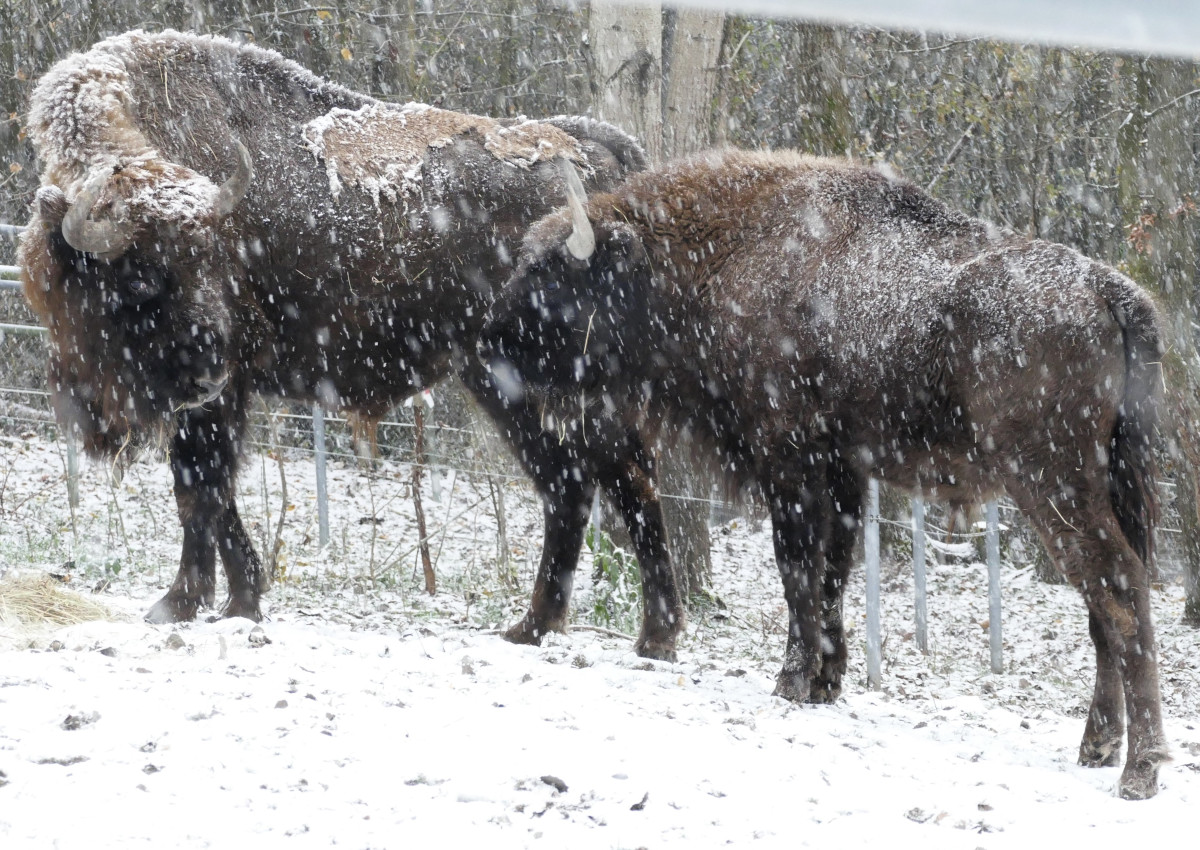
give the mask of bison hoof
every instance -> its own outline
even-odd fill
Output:
[[[1117,766],[1120,762],[1122,745],[1121,738],[1111,741],[1092,741],[1084,740],[1080,746],[1078,762],[1081,766],[1092,768]]]
[[[810,691],[807,702],[814,704],[832,704],[836,702],[840,696],[841,690],[840,682],[819,681],[810,686]]]
[[[1120,797],[1127,800],[1143,800],[1148,799],[1156,795],[1158,790],[1157,781],[1157,764],[1151,770],[1137,770],[1131,771],[1129,767],[1124,772],[1119,783],[1118,789]]]
[[[821,683],[821,659],[803,646],[798,644],[787,649],[783,666],[777,677],[774,695],[782,697],[792,702],[801,703],[826,701],[816,697]]]
[[[644,637],[640,638],[635,645],[635,652],[639,657],[675,663],[677,659],[677,654],[675,646],[675,637],[673,636],[657,638]]]
[[[257,622],[261,622],[263,618],[257,599],[250,601],[238,601],[230,598],[221,613],[221,618],[245,618]]]
[[[773,694],[795,703],[803,703],[809,701],[811,694],[810,678],[806,675],[790,672],[785,669],[778,676]]]
[[[152,606],[145,616],[145,621],[152,624],[167,624],[194,621],[199,605],[195,600],[180,599],[167,594]]]
[[[1172,760],[1166,744],[1135,748],[1131,740],[1131,754],[1125,765],[1118,787],[1118,791],[1121,797],[1128,800],[1141,800],[1148,799],[1156,795],[1158,790],[1157,777],[1159,766],[1164,762]],[[1137,758],[1133,756],[1134,751],[1138,753]]]
[[[544,631],[533,624],[528,616],[521,621],[504,632],[502,637],[507,641],[515,644],[540,646]]]

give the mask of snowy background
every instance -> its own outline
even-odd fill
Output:
[[[861,573],[847,593],[852,661],[845,696],[833,707],[794,706],[770,695],[781,658],[786,617],[766,530],[743,518],[714,530],[714,601],[694,613],[676,664],[645,661],[631,653],[631,641],[597,625],[596,603],[624,630],[637,603],[619,581],[593,581],[590,556],[581,564],[572,633],[550,636],[542,648],[512,646],[495,633],[523,612],[541,539],[540,511],[519,479],[506,485],[509,543],[521,589],[508,589],[497,573],[492,502],[482,481],[448,473],[424,494],[439,582],[436,597],[422,592],[406,466],[385,461],[373,476],[352,462],[330,467],[332,544],[317,549],[312,463],[300,455],[283,463],[289,496],[283,533],[287,577],[269,595],[270,618],[258,628],[244,620],[149,626],[140,617],[175,574],[180,540],[166,466],[150,458],[133,463],[118,483],[103,464],[86,463],[74,520],[67,504],[61,446],[30,433],[0,435],[0,560],[6,580],[48,572],[109,609],[111,619],[57,628],[4,619],[0,639],[0,845],[21,848],[254,847],[562,846],[596,848],[835,845],[840,846],[1008,847],[1174,843],[1191,831],[1200,794],[1200,633],[1179,626],[1183,592],[1174,583],[1155,589],[1165,720],[1174,762],[1163,767],[1158,797],[1133,804],[1113,796],[1119,768],[1086,770],[1074,764],[1091,690],[1093,657],[1082,603],[1070,588],[1040,584],[1024,563],[1004,563],[1004,674],[989,673],[985,568],[969,561],[930,565],[930,654],[913,646],[911,570],[898,562],[884,568],[884,690],[865,689]],[[281,504],[277,460],[251,454],[241,477],[241,505],[252,528],[274,530]]]

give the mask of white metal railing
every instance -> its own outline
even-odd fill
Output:
[[[878,482],[873,479],[869,482],[865,511],[864,537],[866,588],[866,635],[868,688],[879,689],[881,685],[882,651],[880,588],[879,497]],[[988,580],[990,667],[993,674],[1003,671],[1002,647],[999,524],[998,502],[994,499],[985,503],[985,543]],[[915,627],[915,637],[919,650],[928,654],[928,632],[926,578],[926,536],[924,502],[918,495],[912,499],[912,517]]]
[[[19,273],[20,269],[16,266],[6,265],[0,265],[0,291],[5,290],[20,290]]]
[[[0,292],[7,291],[20,291],[21,285],[19,280],[20,268],[14,265],[0,265]],[[38,326],[9,323],[0,323],[0,332],[44,334],[46,329]],[[4,233],[10,235],[23,229],[10,225],[0,225]]]

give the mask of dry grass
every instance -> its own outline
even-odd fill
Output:
[[[0,626],[15,629],[26,629],[42,626],[64,626],[90,621],[115,619],[111,611],[101,604],[64,588],[60,582],[48,576],[22,576],[0,580]]]

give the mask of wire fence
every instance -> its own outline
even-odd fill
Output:
[[[911,514],[901,520],[881,516],[879,483],[871,480],[866,508],[865,537],[868,682],[878,689],[881,675],[881,631],[880,612],[881,528],[890,527],[910,540],[914,580],[915,641],[921,651],[928,652],[928,620],[925,576],[927,553],[975,557],[974,541],[984,539],[989,586],[991,666],[998,673],[1002,668],[1002,644],[1000,602],[1000,509],[1013,510],[1012,506],[988,502],[983,530],[963,533],[928,523],[926,507],[919,498],[911,501]],[[349,422],[316,406],[302,412],[287,407],[264,408],[253,415],[245,445],[265,455],[280,450],[311,452],[316,474],[319,543],[323,548],[329,541],[329,498],[324,475],[328,460],[357,463],[363,460],[351,447]],[[500,483],[528,482],[524,472],[504,451],[480,450],[482,436],[480,427],[436,421],[426,428],[427,445],[421,457],[414,456],[416,422],[392,418],[378,422],[379,446],[392,459],[422,464],[435,471],[482,475]],[[0,386],[0,399],[24,399],[0,409],[0,421],[31,427],[55,428],[49,393],[47,389]],[[710,516],[728,516],[738,510],[721,499],[663,494],[663,499],[681,499],[709,505]],[[72,506],[78,502],[78,464],[72,440],[67,439],[68,491]],[[19,266],[0,264],[0,293],[19,291]],[[0,343],[6,333],[26,335],[46,334],[46,330],[30,323],[0,323]],[[22,228],[0,223],[0,236],[16,239]],[[442,476],[434,473],[431,477],[436,502]]]
[[[252,417],[252,427],[245,445],[260,451],[271,451],[281,444],[292,449],[311,448],[318,481],[318,509],[322,517],[328,516],[328,498],[321,469],[331,459],[357,463],[362,457],[348,445],[350,428],[348,419],[330,414],[317,404],[305,413],[277,409]],[[442,468],[468,474],[485,474],[499,482],[528,481],[527,477],[514,461],[506,462],[491,451],[484,458],[470,449],[480,436],[477,428],[434,422],[428,428],[429,444],[421,461],[434,468]],[[4,419],[16,423],[41,426],[53,423],[53,415],[48,411],[50,394],[47,390],[0,386],[0,397],[24,396],[40,405],[24,405],[5,411]],[[381,448],[399,458],[405,449],[411,450],[415,422],[386,419],[377,424]],[[688,495],[662,494],[661,498],[707,505],[712,516],[726,513],[733,507],[725,501]],[[20,267],[15,265],[0,265],[0,292],[20,290]],[[0,322],[0,342],[4,333],[43,336],[48,333],[46,328],[26,323]],[[0,235],[16,240],[24,228],[0,222]],[[276,432],[270,439],[266,439],[268,416]],[[322,522],[321,543],[327,542],[327,530]],[[74,446],[67,440],[68,451],[74,457]]]

